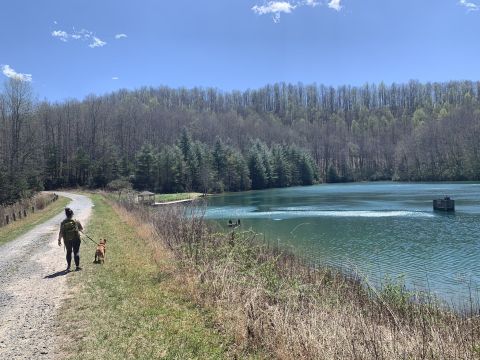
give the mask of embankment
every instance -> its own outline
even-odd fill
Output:
[[[81,246],[82,271],[69,274],[70,296],[61,310],[57,335],[62,346],[63,359],[157,359],[161,358],[178,359],[232,359],[232,339],[214,326],[214,316],[191,300],[187,285],[179,278],[177,262],[156,238],[153,227],[137,221],[136,217],[98,195],[91,195],[94,205],[92,217],[85,232],[94,239],[107,238],[105,265],[94,264],[95,245],[87,239]]]
[[[12,240],[61,212],[64,207],[70,202],[70,199],[51,193],[42,193],[30,199],[25,199],[12,205],[0,207],[0,245]]]
[[[284,359],[299,358],[317,359],[352,358],[381,359],[429,358],[474,358],[480,354],[480,319],[474,311],[468,314],[458,314],[439,304],[427,294],[412,293],[400,284],[390,283],[377,290],[355,277],[345,275],[327,267],[313,269],[296,256],[270,247],[250,232],[235,234],[215,233],[204,220],[201,208],[188,208],[190,216],[186,217],[182,207],[151,210],[124,203],[123,207],[142,224],[151,224],[157,237],[149,239],[152,244],[162,244],[168,248],[176,261],[180,282],[189,285],[189,293],[196,303],[214,314],[215,322],[221,331],[234,337],[236,346],[246,353],[260,351],[271,357]]]
[[[382,289],[366,288],[360,280],[325,267],[313,269],[293,255],[272,248],[258,240],[255,234],[250,232],[231,234],[217,233],[204,221],[201,208],[188,208],[190,216],[185,217],[185,208],[180,206],[163,207],[154,209],[126,202],[114,204],[95,194],[95,214],[89,232],[97,238],[107,237],[107,261],[105,266],[87,266],[81,275],[70,278],[76,290],[64,310],[64,323],[73,322],[78,329],[73,349],[65,349],[74,358],[154,358],[163,356],[169,358],[226,358],[379,359],[431,358],[436,359],[474,359],[480,355],[480,319],[477,314],[460,315],[442,307],[427,296],[417,297],[398,284],[389,284]],[[82,255],[88,254],[93,261],[94,249],[83,246]]]

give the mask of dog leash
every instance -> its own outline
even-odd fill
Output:
[[[79,231],[94,243],[98,246],[99,244],[94,241],[96,240],[94,240],[89,236],[86,234],[81,230],[79,230]]]

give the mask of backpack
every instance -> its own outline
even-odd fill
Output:
[[[80,235],[78,230],[77,223],[74,219],[66,219],[68,220],[64,220],[63,227],[63,233],[64,241],[69,241],[76,240],[80,238]]]

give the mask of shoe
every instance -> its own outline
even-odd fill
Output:
[[[79,266],[77,266],[75,270],[76,271],[80,271],[83,269]]]
[[[70,268],[70,266],[68,266],[65,271],[67,273],[71,271]]]

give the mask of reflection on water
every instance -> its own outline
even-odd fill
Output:
[[[444,299],[458,304],[467,299],[470,291],[478,292],[480,281],[480,184],[448,183],[432,184],[363,183],[356,184],[322,185],[307,187],[267,190],[217,196],[210,198],[206,216],[226,225],[226,219],[242,219],[242,227],[263,233],[267,239],[286,245],[315,261],[342,267],[354,267],[376,283],[387,275],[392,277],[404,276],[408,286],[418,289],[432,291]],[[456,200],[456,213],[452,214],[435,213],[432,209],[432,200],[448,194]]]

